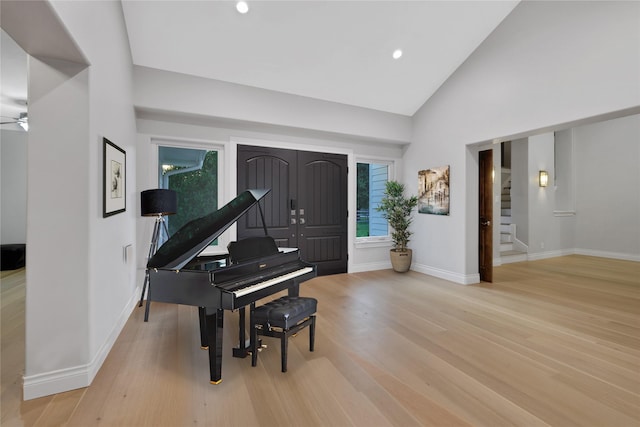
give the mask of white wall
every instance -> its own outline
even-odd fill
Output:
[[[411,117],[357,107],[214,80],[144,67],[136,66],[134,70],[135,74],[135,105],[139,109],[152,111],[156,110],[177,112],[205,117],[214,117],[237,121],[288,127],[362,137],[375,141],[409,143],[411,135]]]
[[[36,55],[29,58],[29,108],[30,126],[28,148],[27,264],[26,309],[26,363],[24,381],[24,398],[28,399],[89,385],[127,319],[135,300],[135,262],[123,263],[123,247],[133,242],[135,234],[134,206],[135,184],[135,123],[132,102],[132,66],[120,2],[17,2],[12,5],[12,22],[18,29],[12,35],[29,54]],[[102,219],[102,137],[107,137],[127,152],[127,212]],[[74,62],[63,59],[70,52]]]
[[[446,164],[451,164],[451,216],[418,215],[413,225],[414,269],[465,283],[478,281],[477,242],[478,227],[477,220],[477,148],[466,146],[499,138],[503,140],[534,133],[610,112],[637,108],[640,104],[640,31],[640,2],[521,2],[503,22],[415,115],[413,142],[406,151],[404,182],[414,187],[418,170]]]
[[[73,376],[66,376],[62,389],[81,387],[88,379],[82,368],[88,361],[89,324],[88,320],[89,272],[88,238],[89,234],[88,201],[89,189],[87,184],[89,151],[87,143],[88,131],[88,72],[84,66],[60,60],[41,60],[29,58],[29,113],[31,124],[29,133],[28,158],[27,264],[26,279],[26,322],[25,329],[26,361],[24,383],[24,395],[27,399],[54,392],[59,387],[48,388],[51,377],[64,370],[72,370]],[[73,126],[60,126],[73,116],[77,123]]]
[[[578,252],[591,255],[628,259],[640,261],[640,114],[628,117],[606,121],[576,128],[573,133],[575,138],[576,196],[576,224],[575,247]]]
[[[120,2],[61,2],[56,9],[91,63],[89,85],[89,124],[87,165],[88,169],[89,267],[89,307],[90,345],[89,350],[91,368],[97,371],[128,317],[135,297],[135,264],[134,259],[125,264],[123,254],[125,245],[135,245],[136,191],[135,167],[136,161],[135,140],[135,120],[132,102],[133,96],[132,61]],[[103,219],[103,136],[126,151],[126,212]]]
[[[0,240],[2,244],[17,243],[26,243],[27,181],[27,133],[23,131],[1,130],[0,139],[0,171],[1,175],[0,180],[1,185],[0,192],[1,199],[0,204]]]
[[[516,224],[516,239],[528,246],[529,244],[529,187],[530,189],[528,159],[529,143],[528,138],[517,139],[511,142],[511,159],[512,183],[511,192],[512,222]]]
[[[572,253],[575,224],[575,218],[571,216],[556,216],[556,188],[554,184],[555,177],[554,166],[554,146],[555,140],[554,133],[545,133],[530,137],[527,144],[528,152],[527,185],[528,199],[528,259],[534,259]],[[548,187],[539,187],[539,170],[546,170],[549,175]]]
[[[545,133],[530,137],[527,144],[528,152],[527,186],[528,196],[528,259],[532,260],[573,253],[575,232],[575,216],[570,213],[565,214],[560,210],[565,208],[564,180],[557,181],[556,172],[560,171],[561,178],[568,178],[565,173],[571,170],[571,163],[566,165],[556,162],[554,146],[557,142],[558,146],[570,144],[571,140],[565,140],[553,133]],[[549,175],[548,187],[539,187],[539,170],[546,170]]]
[[[575,155],[574,132],[573,128],[566,130],[555,132],[554,180],[549,185],[554,185],[555,202],[555,215],[570,215],[575,214],[575,188],[577,184],[575,174]]]

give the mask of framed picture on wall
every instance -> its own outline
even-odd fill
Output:
[[[103,172],[103,217],[110,216],[126,211],[126,152],[106,138],[103,138],[104,155]]]
[[[422,213],[440,215],[449,215],[450,209],[450,189],[449,184],[450,169],[448,165],[419,171],[418,176],[419,181],[418,186],[418,212]]]

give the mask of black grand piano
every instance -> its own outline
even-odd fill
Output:
[[[246,190],[220,209],[188,223],[171,236],[148,261],[149,287],[145,316],[147,320],[150,301],[164,302],[190,305],[199,307],[201,343],[203,347],[208,347],[211,383],[218,384],[221,380],[223,329],[224,310],[239,310],[239,346],[233,349],[234,357],[246,357],[248,350],[245,339],[245,307],[262,298],[287,289],[290,295],[297,295],[300,283],[316,276],[316,266],[301,260],[298,249],[278,249],[273,239],[267,236],[250,242],[240,255],[236,254],[232,264],[221,262],[221,257],[198,256],[206,247],[267,194],[271,190]]]

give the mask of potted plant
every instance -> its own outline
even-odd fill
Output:
[[[382,216],[386,219],[393,230],[391,234],[393,243],[393,247],[390,252],[391,261],[393,269],[397,272],[404,272],[408,271],[411,264],[412,254],[412,250],[406,247],[411,233],[408,229],[412,221],[412,210],[416,207],[418,200],[417,196],[406,197],[404,194],[404,184],[394,181],[387,181],[384,196],[376,210],[382,212]]]

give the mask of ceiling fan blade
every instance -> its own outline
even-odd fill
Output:
[[[1,117],[5,119],[10,119],[10,121],[0,122],[0,125],[9,124],[17,124],[21,125],[24,123],[26,124],[28,121],[27,114],[25,113],[20,113],[20,117],[17,118],[8,116],[0,116]]]

